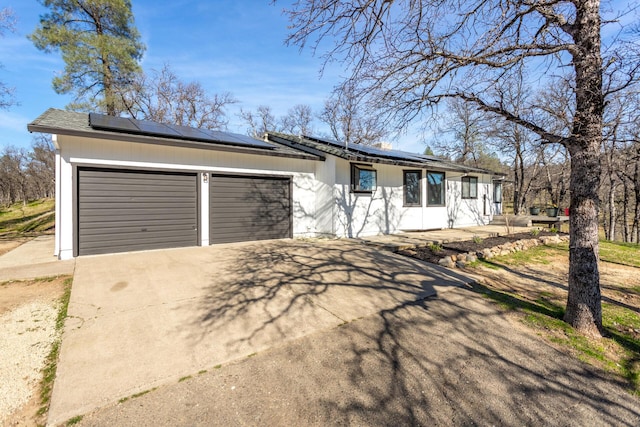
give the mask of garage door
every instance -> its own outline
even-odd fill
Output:
[[[198,221],[197,174],[145,171],[113,170],[106,169],[78,168],[78,254],[82,255],[189,246],[198,245],[197,226]]]
[[[210,182],[210,243],[222,243],[283,238],[291,237],[291,194],[289,178],[247,177],[212,175]]]

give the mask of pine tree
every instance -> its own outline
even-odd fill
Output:
[[[145,49],[134,23],[130,0],[40,0],[50,12],[40,17],[40,23],[36,29],[29,37],[38,49],[48,52],[59,51],[65,63],[64,73],[53,78],[53,89],[60,94],[75,93],[75,101],[67,107],[76,110],[98,110],[110,115],[117,115],[120,111],[119,94],[131,81],[136,72],[140,70],[139,62]]]

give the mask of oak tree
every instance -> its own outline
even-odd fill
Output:
[[[247,134],[255,138],[262,138],[265,133],[269,131],[276,131],[280,130],[277,124],[277,120],[270,106],[264,105],[257,106],[256,112],[249,110],[241,109],[239,116],[247,125]]]
[[[324,54],[327,61],[342,60],[351,68],[350,82],[364,88],[360,93],[378,108],[383,107],[401,128],[445,98],[457,97],[532,131],[544,142],[565,145],[571,157],[570,192],[571,196],[569,288],[565,320],[581,332],[593,336],[601,336],[602,316],[598,260],[599,256],[598,227],[600,174],[599,151],[602,136],[605,95],[618,89],[616,81],[628,84],[636,80],[637,62],[630,63],[628,59],[634,57],[617,50],[621,43],[607,45],[607,61],[603,61],[601,33],[603,22],[599,0],[359,0],[352,1],[328,0],[299,0],[287,11],[292,30],[287,42],[303,48],[309,44],[313,50],[330,46]],[[572,95],[575,106],[568,133],[557,133],[532,118],[521,117],[493,96],[509,80],[504,77],[523,67],[527,76],[552,87],[555,75],[572,74]],[[619,77],[604,80],[604,72]]]
[[[380,115],[373,112],[367,112],[358,97],[356,87],[352,85],[344,85],[337,90],[325,101],[324,106],[318,117],[320,121],[326,124],[329,128],[331,133],[331,137],[346,144],[355,143],[366,145],[372,145],[382,141],[388,134]]]

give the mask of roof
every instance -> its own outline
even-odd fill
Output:
[[[346,145],[340,142],[328,139],[308,136],[295,136],[274,132],[267,132],[268,141],[280,144],[318,156],[329,154],[346,160],[373,163],[377,163],[427,169],[439,171],[454,171],[464,173],[496,174],[494,172],[451,162],[437,157],[396,150],[387,150],[353,143]]]
[[[33,121],[27,125],[28,131],[43,133],[105,139],[159,145],[183,147],[261,155],[304,159],[320,161],[324,160],[324,156],[313,154],[284,145],[268,143],[250,138],[243,135],[217,131],[207,131],[207,138],[195,138],[184,136],[185,132],[180,135],[145,131],[143,126],[131,126],[126,129],[118,126],[91,126],[90,117],[96,122],[100,115],[75,112],[50,108]],[[127,120],[134,124],[152,124],[154,123],[121,118],[113,118],[117,120]],[[171,128],[178,128],[184,131],[191,130],[203,134],[194,128],[167,126]]]

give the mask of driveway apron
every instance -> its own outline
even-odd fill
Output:
[[[446,287],[459,286],[470,281],[454,272],[352,241],[332,240],[281,240],[271,241],[84,257],[77,258],[73,286],[49,414],[49,424],[56,424],[105,405],[229,361],[247,356],[308,334],[436,294]]]

